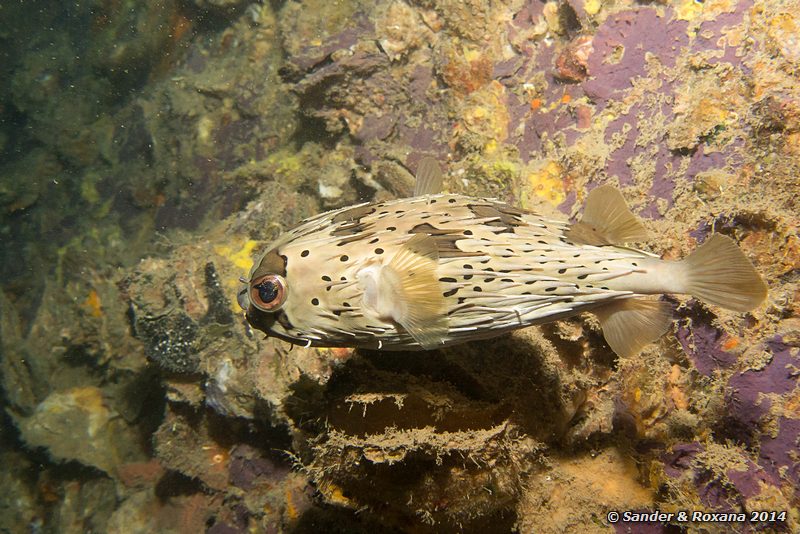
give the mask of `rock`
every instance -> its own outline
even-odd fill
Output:
[[[83,481],[74,480],[62,482],[60,487],[63,497],[54,513],[53,523],[59,525],[66,531],[80,532],[81,531],[106,532],[107,525],[117,503],[116,489],[113,481],[109,478],[102,477]]]
[[[46,448],[53,459],[59,461],[74,460],[114,475],[120,460],[137,461],[144,460],[145,456],[134,429],[128,426],[107,404],[102,390],[95,387],[82,387],[51,394],[39,404],[31,416],[18,418],[17,423],[23,439],[29,446]]]
[[[582,36],[571,41],[556,59],[556,70],[558,79],[572,83],[577,83],[586,80],[588,76],[588,59],[593,50],[591,36]]]

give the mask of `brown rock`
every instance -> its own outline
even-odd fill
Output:
[[[578,83],[583,81],[588,78],[588,59],[593,50],[592,40],[592,36],[579,36],[570,42],[561,53],[556,60],[556,77],[562,81],[572,83]]]

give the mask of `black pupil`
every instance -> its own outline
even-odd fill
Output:
[[[278,293],[278,289],[275,283],[271,281],[264,281],[259,284],[255,286],[258,291],[258,295],[260,300],[264,303],[270,303],[277,297]]]

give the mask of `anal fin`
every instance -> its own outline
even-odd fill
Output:
[[[646,230],[639,220],[629,209],[622,195],[618,189],[607,184],[594,189],[588,195],[580,222],[573,224],[566,232],[567,238],[576,243],[592,245],[622,245],[628,243],[644,241],[648,238]]]
[[[646,345],[657,339],[667,331],[671,324],[671,307],[667,302],[636,299],[625,299],[612,302],[592,311],[599,318],[605,339],[614,352],[622,357],[630,357],[635,355]]]
[[[384,307],[389,307],[386,312],[397,322],[425,349],[434,349],[442,343],[448,331],[448,320],[445,303],[437,275],[438,259],[437,245],[434,239],[426,234],[416,234],[401,249],[381,272],[379,291],[386,297]]]

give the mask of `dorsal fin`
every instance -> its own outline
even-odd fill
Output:
[[[622,245],[628,243],[643,241],[647,239],[647,233],[645,228],[627,206],[623,197],[619,190],[610,185],[603,185],[591,191],[588,196],[580,222],[573,224],[566,232],[567,238],[576,243],[592,245]]]
[[[438,163],[433,157],[425,156],[420,161],[417,168],[414,192],[414,197],[426,195],[437,194],[442,193],[443,179],[441,168]]]
[[[438,265],[438,250],[435,240],[427,234],[416,234],[401,249],[381,272],[379,292],[390,299],[391,305],[390,315],[396,321],[425,349],[435,349],[441,344],[448,331],[448,320],[445,307],[445,302],[436,272]]]
[[[592,310],[600,321],[605,339],[614,352],[621,357],[633,357],[646,345],[657,339],[667,331],[671,324],[671,307],[667,302],[636,299],[626,299],[611,302],[601,307]]]

